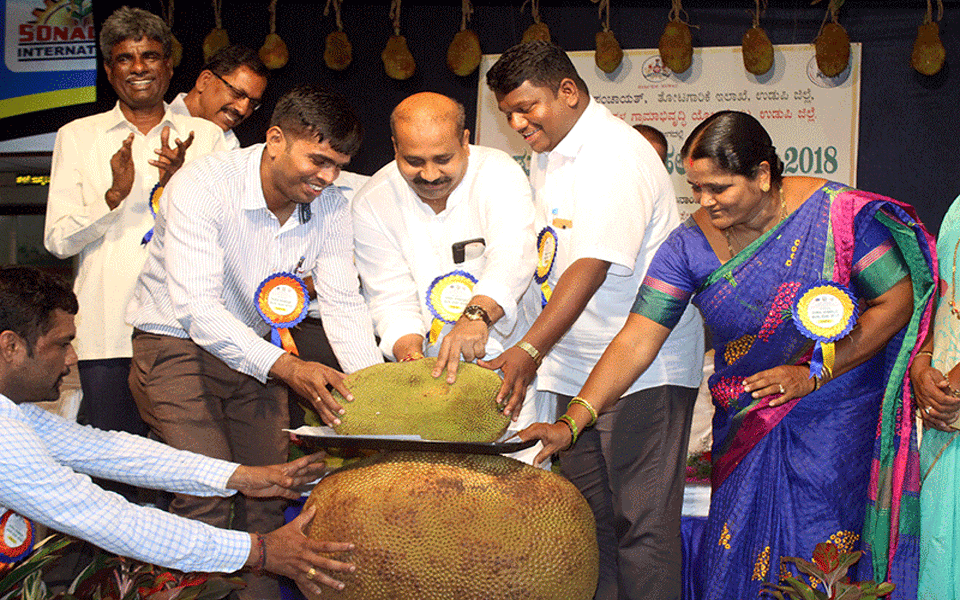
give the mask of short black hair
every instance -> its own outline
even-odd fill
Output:
[[[36,268],[21,266],[0,267],[0,331],[12,331],[27,341],[28,354],[32,356],[33,349],[39,337],[49,332],[52,326],[52,313],[56,308],[75,315],[78,311],[77,297],[67,284],[59,278]]]
[[[681,159],[686,160],[694,160],[708,158],[714,161],[720,169],[726,172],[752,179],[756,177],[760,164],[765,161],[770,165],[771,183],[777,184],[782,180],[783,164],[779,157],[768,133],[757,119],[746,113],[735,111],[720,111],[712,115],[699,124],[687,138],[681,150]]]
[[[146,10],[123,6],[111,14],[104,22],[101,29],[99,41],[104,62],[108,64],[112,63],[112,50],[115,45],[126,40],[138,41],[147,38],[162,44],[164,52],[164,58],[169,58],[172,54],[172,33],[165,21],[158,16]]]
[[[257,51],[242,45],[233,44],[225,47],[216,52],[202,68],[220,76],[229,75],[243,65],[256,74],[266,79],[269,75],[269,70],[261,60]]]
[[[316,85],[306,84],[295,88],[280,98],[272,115],[270,126],[278,126],[285,134],[300,137],[315,137],[320,142],[327,141],[333,149],[340,153],[352,156],[358,151],[362,140],[362,128],[359,119],[345,99]]]
[[[486,75],[487,86],[496,94],[507,95],[526,81],[537,87],[548,87],[556,95],[563,79],[568,78],[574,81],[582,94],[589,95],[587,85],[579,75],[568,55],[557,45],[547,41],[536,40],[515,45],[502,54]]]
[[[667,140],[664,134],[658,129],[652,126],[645,124],[636,124],[632,127],[646,137],[649,141],[650,137],[665,148],[669,148]]]

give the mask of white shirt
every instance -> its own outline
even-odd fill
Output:
[[[162,121],[145,136],[123,116],[118,103],[113,110],[72,121],[58,130],[53,155],[44,234],[45,247],[60,259],[79,254],[79,268],[74,287],[81,307],[76,319],[77,331],[76,349],[80,360],[132,357],[131,330],[124,322],[124,311],[147,254],[146,247],[140,242],[155,223],[148,205],[150,192],[159,180],[159,170],[147,162],[157,157],[153,151],[161,147],[160,135],[164,127],[170,126],[170,146],[175,147],[174,139],[186,140],[192,130],[196,137],[186,153],[186,163],[209,153],[225,150],[221,128],[207,121],[177,114],[168,109]],[[112,211],[103,197],[112,184],[110,160],[131,132],[135,133],[132,150],[136,174],[130,194]]]
[[[235,369],[265,382],[270,368],[285,351],[261,338],[271,329],[257,311],[255,296],[264,279],[281,271],[313,276],[325,330],[338,360],[348,372],[381,362],[353,263],[352,226],[348,203],[333,185],[309,204],[311,217],[304,221],[304,211],[298,208],[282,225],[266,205],[262,190],[260,167],[264,144],[206,157],[182,169],[165,189],[148,258],[127,311],[128,322],[144,331],[191,339]]]
[[[370,176],[359,174],[341,170],[337,178],[333,183],[340,191],[346,199],[351,206],[355,193],[370,179]],[[308,308],[308,316],[315,318],[320,318],[320,310],[319,303],[315,297],[311,301]]]
[[[549,224],[558,236],[556,260],[548,280],[552,290],[565,270],[579,258],[593,258],[611,262],[607,277],[576,321],[547,355],[538,373],[538,389],[576,396],[605,349],[623,326],[653,255],[668,234],[680,223],[674,189],[665,168],[651,145],[637,132],[593,99],[575,125],[550,153],[534,153],[530,176],[536,202],[538,232]],[[702,374],[703,340],[702,323],[695,309],[689,308],[651,365],[626,393],[668,384],[698,388]]]
[[[176,516],[164,511],[128,503],[119,495],[107,492],[91,481],[90,476],[119,481],[146,488],[159,489],[199,496],[229,496],[235,492],[224,488],[239,465],[188,452],[180,451],[142,437],[120,432],[109,432],[82,426],[54,415],[31,403],[16,404],[0,393],[0,504],[27,518],[63,533],[84,539],[111,552],[184,571],[231,572],[242,567],[250,552],[250,536],[245,532],[218,529],[201,522]]]
[[[445,209],[438,214],[421,200],[401,175],[395,160],[380,169],[358,193],[353,203],[356,261],[377,334],[381,336],[380,348],[385,356],[393,359],[393,346],[403,335],[418,334],[427,337],[434,317],[429,308],[427,293],[436,278],[458,270],[467,272],[477,279],[470,296],[485,295],[497,302],[506,314],[492,328],[487,354],[498,354],[527,331],[531,322],[518,323],[518,303],[528,286],[536,266],[534,212],[529,184],[523,171],[509,155],[497,149],[471,146],[467,168],[462,180],[447,199]],[[465,248],[463,262],[454,262],[453,244],[483,238],[484,243]],[[436,343],[426,353],[434,355],[440,350]],[[444,334],[453,326],[445,325]]]
[[[173,112],[186,116],[192,116],[188,108],[185,103],[184,99],[188,93],[179,93],[169,105],[169,109]],[[239,141],[234,133],[231,129],[223,132],[224,137],[227,150],[233,150],[240,147]]]

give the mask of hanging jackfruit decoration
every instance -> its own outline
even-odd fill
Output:
[[[272,70],[281,68],[286,65],[289,59],[289,53],[286,45],[276,32],[276,8],[277,0],[271,0],[269,7],[270,17],[270,32],[266,37],[263,45],[259,51],[259,56],[261,60],[267,68]]]
[[[672,0],[672,6],[669,15],[669,20],[659,41],[658,48],[662,62],[672,71],[676,73],[683,73],[691,66],[693,53],[691,32],[687,23],[681,19],[681,14],[686,15],[681,5],[681,0]]]
[[[598,68],[607,73],[611,73],[619,67],[622,61],[624,52],[609,26],[609,6],[610,0],[591,0],[599,5],[598,9],[600,17],[603,21],[602,29],[596,33],[595,38],[596,47],[595,54],[595,62]]]
[[[352,62],[352,46],[343,29],[340,9],[342,0],[328,0],[323,15],[328,15],[332,4],[334,10],[337,30],[334,31],[327,35],[325,42],[324,61],[327,67],[333,70],[342,71],[346,69]]]
[[[815,41],[815,54],[818,68],[825,77],[835,77],[844,71],[849,64],[850,48],[850,39],[846,31],[837,21],[838,11],[845,0],[829,0],[829,3],[825,20]],[[814,5],[821,0],[814,0]],[[828,17],[831,22],[825,22]]]
[[[171,31],[171,55],[172,65],[175,69],[180,64],[183,54],[183,48],[181,44],[172,33],[173,23],[174,0],[168,0],[166,4],[161,6],[164,19]]]
[[[548,26],[540,20],[539,9],[539,0],[523,0],[524,1],[520,8],[521,13],[529,1],[531,5],[531,14],[535,22],[524,31],[521,42],[525,43],[530,41],[539,40],[550,42],[551,38],[550,32]]]
[[[447,51],[447,67],[458,76],[466,76],[472,73],[478,68],[482,55],[478,36],[473,30],[466,27],[473,11],[470,0],[462,0],[462,14],[461,29],[454,37]]]
[[[416,67],[414,59],[408,48],[406,38],[400,34],[400,16],[401,0],[392,0],[390,10],[394,33],[388,40],[386,46],[382,52],[381,56],[386,74],[390,77],[397,80],[406,80],[414,74]]]
[[[226,30],[222,28],[221,12],[222,0],[212,0],[215,19],[215,28],[208,33],[202,44],[202,48],[205,62],[208,62],[216,52],[230,44],[229,38]]]
[[[761,0],[755,0],[756,7],[753,13],[753,25],[744,35],[742,39],[742,55],[745,68],[748,72],[758,76],[766,73],[772,68],[774,59],[774,48],[766,33],[759,25],[759,19],[766,6],[766,0],[763,0],[764,7],[761,9]]]
[[[939,35],[939,27],[938,22],[942,20],[944,7],[943,0],[937,0],[938,6],[938,16],[936,22],[932,18],[932,5],[931,0],[927,0],[927,11],[923,25],[918,26],[918,34],[913,46],[911,58],[911,64],[915,70],[924,75],[932,76],[940,71],[945,61],[945,49]]]

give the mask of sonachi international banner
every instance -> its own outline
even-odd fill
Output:
[[[96,65],[96,36],[93,21],[92,0],[4,0],[3,23],[0,29],[3,33],[4,60],[0,72],[0,118],[53,108],[95,101]]]

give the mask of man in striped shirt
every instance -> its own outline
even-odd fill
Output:
[[[335,423],[343,410],[327,389],[328,384],[351,398],[342,382],[343,374],[320,363],[308,362],[262,338],[278,320],[269,294],[259,292],[276,281],[311,276],[327,334],[340,364],[349,372],[381,361],[353,262],[352,226],[348,204],[332,182],[359,147],[361,134],[357,117],[343,99],[313,86],[298,86],[279,100],[264,144],[205,157],[180,170],[164,190],[148,258],[127,311],[128,322],[135,327],[130,384],[143,417],[157,435],[171,446],[250,465],[276,464],[286,455],[288,438],[282,429],[288,425],[287,386],[310,400],[325,422]],[[267,532],[282,523],[281,502],[238,499],[234,527]],[[177,495],[170,507],[174,512],[220,526],[230,525],[230,500]],[[279,598],[276,581],[264,577],[248,580],[251,598]],[[294,304],[308,301],[301,295]]]

